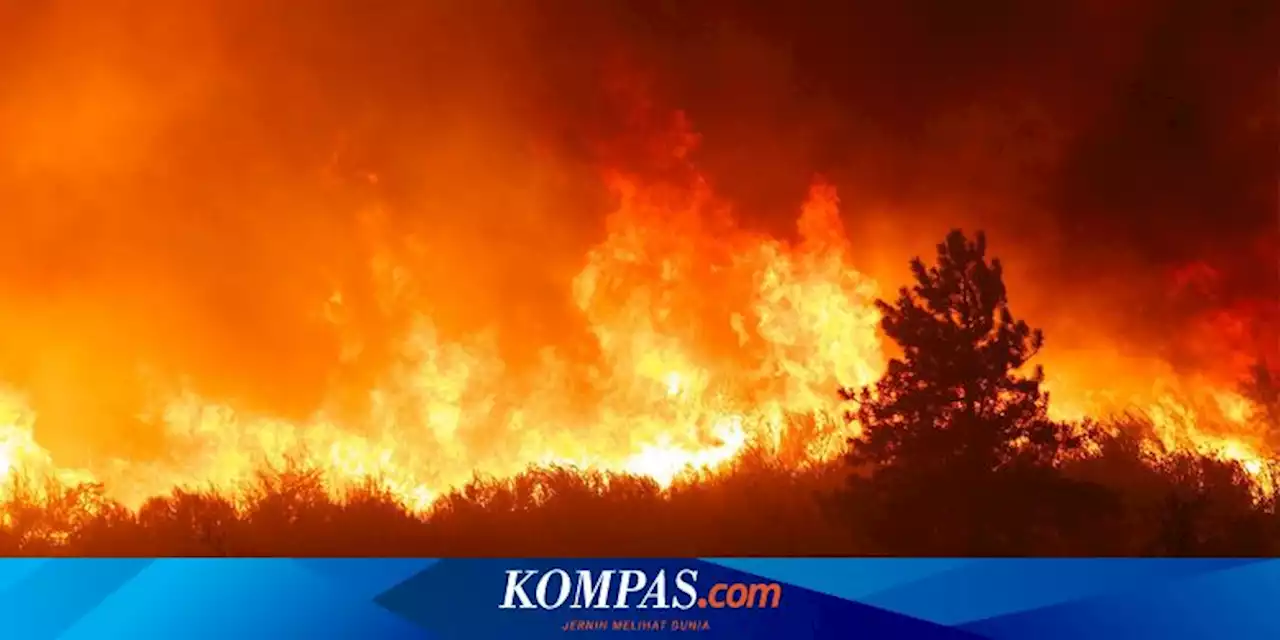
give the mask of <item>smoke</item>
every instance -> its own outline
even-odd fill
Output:
[[[362,368],[376,371],[402,318],[381,310],[376,264],[388,252],[415,273],[417,303],[451,337],[495,326],[514,363],[575,332],[568,287],[610,204],[595,173],[604,160],[653,171],[627,141],[644,139],[618,98],[618,85],[641,85],[655,105],[685,109],[703,138],[695,159],[749,225],[785,234],[812,177],[820,173],[840,188],[864,267],[891,286],[900,282],[908,256],[927,253],[948,227],[986,228],[1008,264],[1015,300],[1065,339],[1079,323],[1152,326],[1138,311],[1157,299],[1165,269],[1267,230],[1268,137],[1275,131],[1263,53],[1275,12],[1245,1],[1217,10],[1152,3],[1087,2],[1052,10],[1022,3],[984,2],[959,12],[946,2],[725,6],[720,3],[324,2],[293,6],[206,2],[11,3],[0,10],[0,212],[1,378],[28,392],[41,415],[39,439],[70,465],[104,450],[135,457],[156,452],[164,443],[134,417],[157,381],[184,377],[200,392],[291,416],[313,411],[333,379],[348,330],[363,336]],[[348,324],[336,329],[324,309],[333,292],[341,290]],[[1253,62],[1222,71],[1244,53]]]

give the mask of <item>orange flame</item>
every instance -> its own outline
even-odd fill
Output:
[[[491,334],[464,341],[443,341],[429,317],[419,315],[403,339],[398,359],[369,391],[369,411],[355,422],[326,406],[303,422],[243,413],[233,405],[187,392],[160,393],[145,420],[164,427],[170,454],[160,460],[103,460],[91,469],[59,469],[31,435],[36,416],[17,394],[0,395],[0,475],[51,472],[64,481],[101,480],[113,496],[132,506],[177,486],[194,485],[230,490],[263,466],[290,458],[325,469],[337,488],[375,478],[416,509],[427,509],[442,492],[480,473],[502,476],[539,462],[583,466],[647,475],[665,486],[690,469],[712,471],[739,455],[752,442],[780,448],[790,418],[812,416],[823,428],[807,436],[796,464],[827,460],[839,452],[848,433],[836,389],[870,384],[882,373],[886,361],[878,331],[877,284],[852,267],[853,247],[842,227],[836,190],[819,180],[798,215],[796,242],[779,239],[741,229],[729,208],[694,171],[690,183],[652,182],[616,170],[606,176],[619,204],[608,219],[607,236],[589,252],[571,293],[600,357],[586,364],[549,349],[532,375],[518,376],[507,368]],[[1243,434],[1251,416],[1247,401],[1231,392],[1211,387],[1212,407],[1181,402],[1178,388],[1138,390],[1129,397],[1105,397],[1051,378],[1056,417],[1071,419],[1137,406],[1152,418],[1163,447],[1187,448],[1242,462],[1254,473],[1262,471],[1263,449]],[[372,267],[383,276],[388,304],[402,303],[410,277],[385,254]],[[339,321],[345,298],[339,290],[324,304],[332,320]],[[692,135],[684,135],[674,157],[684,163]],[[1228,430],[1207,427],[1211,412]]]

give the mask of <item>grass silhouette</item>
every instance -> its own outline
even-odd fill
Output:
[[[1064,462],[1060,471],[1088,489],[1075,497],[1074,523],[1044,517],[1071,502],[1071,495],[1030,490],[1001,495],[1000,510],[1024,532],[1019,541],[979,544],[946,503],[954,494],[978,490],[941,479],[927,481],[917,511],[884,513],[869,504],[851,504],[844,488],[863,481],[840,460],[797,468],[778,455],[757,447],[716,473],[688,474],[664,490],[649,478],[562,467],[533,467],[512,478],[479,478],[442,496],[426,513],[414,513],[375,480],[346,491],[332,491],[321,471],[292,465],[261,471],[250,485],[235,493],[177,489],[132,511],[108,499],[100,485],[65,486],[52,481],[17,476],[1,507],[0,554],[7,556],[651,556],[744,556],[947,555],[1268,555],[1280,553],[1280,521],[1273,498],[1259,494],[1257,480],[1236,463],[1188,453],[1154,457],[1144,452],[1131,417],[1091,455]],[[867,531],[886,519],[904,528],[938,530],[944,543],[910,547],[911,536],[879,545]],[[1012,479],[1025,489],[1027,477]]]

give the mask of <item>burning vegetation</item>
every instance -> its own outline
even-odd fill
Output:
[[[255,211],[244,212],[196,178],[147,165],[148,144],[180,149],[187,140],[121,138],[141,120],[179,118],[205,100],[206,87],[162,82],[174,94],[154,95],[147,75],[169,73],[162,65],[135,76],[108,66],[79,85],[101,109],[59,106],[42,77],[17,83],[70,124],[56,130],[9,108],[1,133],[21,134],[18,149],[1,155],[0,187],[13,191],[13,234],[62,252],[4,264],[9,304],[0,414],[0,552],[39,554],[732,554],[1273,553],[1280,524],[1274,480],[1280,416],[1275,299],[1235,295],[1226,269],[1207,260],[1176,268],[1163,283],[1193,321],[1177,323],[1176,350],[1135,350],[1077,308],[1039,331],[1047,293],[1027,291],[1041,316],[1020,314],[1029,248],[1016,246],[1006,274],[999,234],[950,232],[932,254],[909,262],[908,247],[885,269],[886,248],[846,224],[863,212],[828,179],[813,179],[785,230],[751,223],[697,163],[702,141],[685,113],[663,109],[636,78],[610,67],[607,92],[626,129],[594,147],[589,165],[570,165],[538,143],[515,159],[481,152],[505,127],[468,128],[469,118],[445,109],[447,138],[420,162],[436,174],[426,199],[395,197],[403,160],[386,160],[339,135],[313,178],[330,190],[305,202],[259,196],[274,178],[270,163],[250,172]],[[583,253],[552,231],[555,208],[581,205],[563,194],[597,189],[610,210]],[[176,194],[217,200],[186,219],[134,225],[128,207],[172,210]],[[71,176],[77,194],[125,191],[75,203],[43,188]],[[512,185],[467,175],[521,163]],[[232,154],[235,144],[209,133],[193,145]],[[227,62],[215,55],[199,64],[215,80]],[[290,213],[272,219],[268,207],[315,209],[313,217]],[[178,166],[221,175],[203,156]],[[1054,348],[1055,327],[1072,327],[1067,347]],[[43,153],[57,142],[76,156],[73,161]],[[489,90],[472,88],[465,105],[482,103]],[[412,200],[428,222],[407,222]],[[120,41],[91,29],[83,37]]]
[[[1273,473],[1269,441],[1275,389],[1265,364],[1256,365],[1251,387],[1174,376],[1146,380],[1145,394],[1109,395],[1109,381],[1130,374],[1100,370],[1095,387],[1057,384],[1051,374],[1024,371],[1044,344],[1043,335],[1010,316],[998,261],[987,262],[984,236],[974,244],[956,231],[939,248],[939,265],[910,264],[918,287],[895,303],[877,302],[881,287],[851,266],[854,247],[842,229],[836,190],[818,181],[799,210],[794,241],[750,232],[736,224],[731,209],[689,165],[686,182],[649,183],[611,170],[605,178],[617,201],[604,241],[592,248],[573,282],[572,299],[589,329],[593,356],[585,361],[548,348],[524,371],[507,370],[491,334],[449,342],[412,305],[417,298],[413,273],[397,266],[394,252],[376,253],[368,266],[382,283],[381,302],[411,309],[395,360],[367,392],[366,415],[322,409],[309,419],[295,420],[246,412],[183,388],[157,398],[141,419],[162,429],[170,455],[145,461],[111,457],[84,468],[60,467],[32,436],[39,417],[16,391],[5,394],[2,453],[9,526],[20,543],[41,550],[116,517],[144,528],[155,517],[213,519],[192,526],[222,526],[279,501],[281,527],[299,526],[313,509],[393,508],[406,523],[444,518],[555,509],[565,490],[592,501],[635,500],[626,523],[740,474],[771,470],[763,481],[820,482],[843,466],[846,452],[856,468],[879,467],[934,481],[989,505],[991,489],[958,473],[988,474],[1014,459],[1047,471],[1103,458],[1120,442],[1131,443],[1134,463],[1153,474],[1186,461],[1238,470],[1241,490],[1269,500]],[[340,289],[316,306],[341,331],[347,298]],[[348,357],[359,358],[360,335],[345,335]],[[43,532],[43,518],[71,518]],[[377,546],[343,552],[381,553]],[[312,536],[329,536],[319,523]]]

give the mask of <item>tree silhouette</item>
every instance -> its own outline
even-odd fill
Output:
[[[869,546],[892,553],[925,554],[966,553],[989,554],[1028,551],[1048,537],[1060,537],[1085,525],[1084,514],[1107,501],[1098,499],[1096,488],[1065,480],[1051,464],[1080,440],[1047,417],[1047,396],[1040,388],[1043,375],[1038,367],[1028,375],[1022,371],[1043,344],[1043,333],[1012,317],[999,261],[986,258],[986,240],[980,231],[972,242],[956,229],[938,247],[937,264],[928,268],[918,257],[910,262],[916,285],[901,290],[896,304],[878,301],[884,333],[899,345],[903,356],[891,360],[883,378],[872,387],[841,392],[846,399],[859,402],[851,417],[861,428],[861,435],[850,440],[849,460],[871,477],[855,477],[841,502]]]
[[[1077,441],[1047,418],[1048,395],[1039,388],[1044,375],[1038,366],[1028,375],[1020,372],[1043,345],[1043,333],[1011,315],[999,260],[986,258],[986,238],[980,231],[973,242],[955,229],[938,248],[937,265],[928,268],[918,257],[910,262],[916,285],[901,290],[896,304],[878,301],[884,333],[901,347],[903,355],[890,361],[886,375],[875,385],[860,391],[842,390],[844,397],[860,401],[854,416],[863,433],[851,442],[853,461],[874,466],[906,464],[916,468],[936,467],[973,472],[992,471],[1016,461],[1048,462]]]

